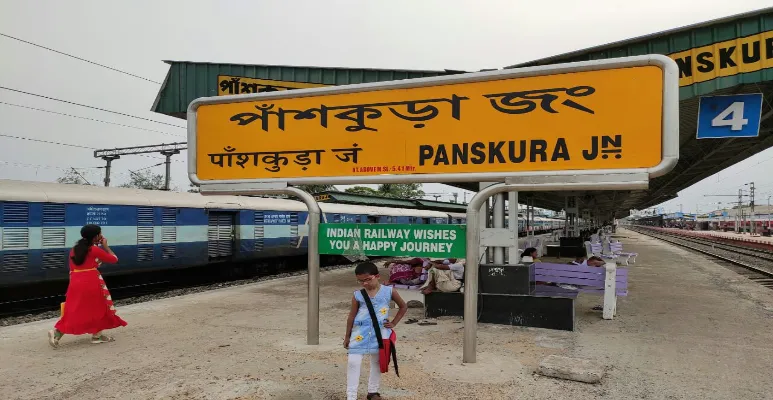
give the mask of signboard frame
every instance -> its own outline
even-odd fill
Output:
[[[202,192],[217,193],[227,192],[232,193],[246,192],[263,187],[285,187],[289,184],[295,185],[318,184],[344,184],[419,183],[442,182],[465,182],[476,181],[501,182],[510,177],[568,176],[580,174],[593,175],[639,173],[646,172],[650,178],[664,175],[677,164],[679,146],[678,87],[679,71],[675,61],[663,55],[649,55],[562,64],[435,77],[283,91],[277,92],[197,98],[189,105],[187,113],[188,129],[188,170],[190,180],[201,187]],[[437,86],[564,74],[571,73],[621,69],[654,65],[662,70],[663,78],[661,121],[661,162],[653,167],[643,168],[581,170],[522,171],[518,172],[398,174],[391,175],[345,176],[217,180],[201,180],[197,175],[197,109],[203,105],[226,104],[355,93]]]
[[[319,226],[319,254],[348,256],[349,255],[382,257],[461,258],[465,258],[467,224],[435,224],[373,223],[348,222],[346,223],[324,223]],[[421,243],[422,248],[416,248],[417,243]]]

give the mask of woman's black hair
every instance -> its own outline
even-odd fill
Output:
[[[101,228],[96,225],[84,225],[81,230],[81,235],[82,237],[73,248],[73,255],[71,258],[75,265],[82,265],[85,261],[85,259],[92,245],[94,240],[101,232]]]
[[[532,247],[525,249],[523,253],[521,254],[521,258],[524,257],[528,256],[531,257],[531,253],[535,252],[538,250],[535,248]]]

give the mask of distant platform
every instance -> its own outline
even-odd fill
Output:
[[[773,237],[765,237],[758,234],[754,235],[746,233],[741,233],[717,231],[690,231],[674,228],[666,228],[666,230],[670,230],[678,232],[687,232],[694,234],[710,236],[727,238],[737,240],[745,241],[768,244],[773,245]]]
[[[641,254],[629,269],[629,296],[618,299],[618,316],[609,322],[591,308],[603,302],[600,296],[580,294],[576,310],[577,328],[575,332],[481,324],[478,331],[478,363],[462,365],[462,323],[458,318],[441,319],[434,325],[402,324],[397,327],[400,378],[392,370],[382,378],[381,394],[388,399],[568,399],[595,398],[621,399],[642,398],[665,399],[761,399],[770,396],[770,367],[773,363],[773,347],[769,341],[773,326],[773,292],[699,255],[629,230],[623,230],[625,250]],[[130,325],[110,332],[117,342],[91,345],[88,336],[65,337],[57,350],[48,347],[46,333],[56,321],[50,320],[0,328],[0,398],[5,399],[263,399],[344,399],[347,356],[342,344],[351,296],[358,286],[351,268],[321,273],[321,345],[306,346],[306,277],[293,277],[121,307],[117,311]],[[607,367],[606,377],[597,385],[558,380],[533,374],[543,359],[551,354],[589,360]],[[423,309],[410,309],[404,320],[421,318]],[[360,387],[364,399],[367,378],[364,370]]]

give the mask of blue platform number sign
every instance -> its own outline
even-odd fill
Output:
[[[731,138],[758,137],[761,119],[762,99],[762,93],[749,94],[701,97],[699,105],[697,135],[697,139],[712,138]]]

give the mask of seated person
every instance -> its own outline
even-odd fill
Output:
[[[574,265],[588,266],[588,264],[586,258],[586,253],[587,255],[585,248],[578,248],[575,254],[575,260],[568,263]]]
[[[421,277],[423,270],[423,266],[428,263],[428,261],[420,258],[412,258],[414,259],[402,260],[396,260],[389,265],[389,283],[395,284],[414,285],[420,284],[422,281]]]
[[[464,275],[464,264],[455,259],[447,259],[440,261],[432,261],[424,268],[428,268],[428,278],[422,287],[422,294],[428,294],[435,290],[443,292],[454,292],[459,290],[462,286]]]
[[[601,258],[596,256],[592,256],[586,262],[588,266],[595,267],[602,267],[607,263]]]
[[[533,263],[540,262],[540,260],[536,257],[538,257],[538,253],[536,248],[531,247],[526,249],[525,249],[521,255],[521,262],[526,263]]]

